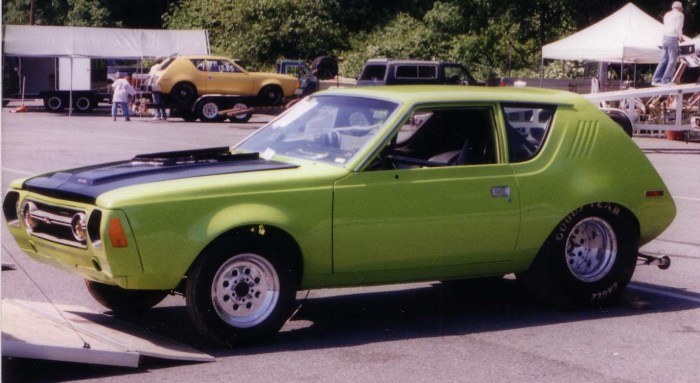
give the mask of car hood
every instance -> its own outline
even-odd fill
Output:
[[[138,155],[130,160],[110,163],[50,173],[31,178],[24,182],[22,188],[29,191],[52,197],[67,199],[79,202],[94,203],[99,196],[109,191],[128,186],[179,179],[224,174],[296,168],[298,165],[263,159],[256,153],[231,153],[229,147],[219,147],[197,150],[155,153]]]
[[[289,75],[273,73],[265,72],[248,72],[250,76],[260,79],[264,80],[269,79],[277,79],[281,81],[287,81],[294,82],[299,80],[295,77]]]

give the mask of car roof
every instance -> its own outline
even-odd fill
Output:
[[[182,55],[177,57],[177,58],[188,59],[222,59],[230,61],[234,61],[234,60],[228,57],[221,56],[207,55]]]
[[[319,92],[318,95],[343,95],[360,96],[385,99],[402,103],[455,102],[466,101],[485,102],[542,103],[562,105],[571,105],[579,103],[584,99],[580,96],[570,92],[539,88],[519,87],[495,87],[452,85],[392,85],[390,86],[360,87],[336,89]]]
[[[451,62],[438,61],[430,60],[425,60],[395,59],[380,58],[376,59],[368,59],[366,63],[369,64],[386,64],[390,63],[395,64],[434,64],[436,65],[442,63],[453,63]]]

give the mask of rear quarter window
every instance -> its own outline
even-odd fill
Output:
[[[535,157],[544,143],[548,134],[556,110],[556,106],[550,105],[503,105],[503,112],[505,117],[505,121],[508,144],[510,162],[515,163],[527,161]]]

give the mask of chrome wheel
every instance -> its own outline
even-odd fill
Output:
[[[565,251],[566,263],[573,276],[582,282],[595,282],[600,280],[608,274],[615,263],[618,251],[616,234],[608,222],[598,217],[588,217],[577,223],[567,237]]]
[[[267,319],[276,307],[280,294],[280,281],[275,268],[269,261],[260,255],[249,253],[244,253],[233,257],[221,265],[214,276],[211,289],[211,297],[214,308],[219,317],[229,325],[240,328],[248,328],[258,325]]]

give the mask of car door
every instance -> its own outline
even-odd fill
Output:
[[[337,273],[439,268],[460,265],[504,263],[511,258],[519,230],[520,220],[520,199],[512,168],[504,160],[501,135],[497,127],[495,105],[418,109],[381,156],[383,164],[374,164],[367,170],[353,173],[335,183],[333,222],[333,270]],[[470,150],[478,152],[470,159],[457,160]],[[469,149],[469,140],[476,148]]]
[[[213,60],[207,60],[208,80],[207,93],[212,94],[240,95],[245,96],[253,95],[253,78],[246,72],[229,60],[217,59]]]

